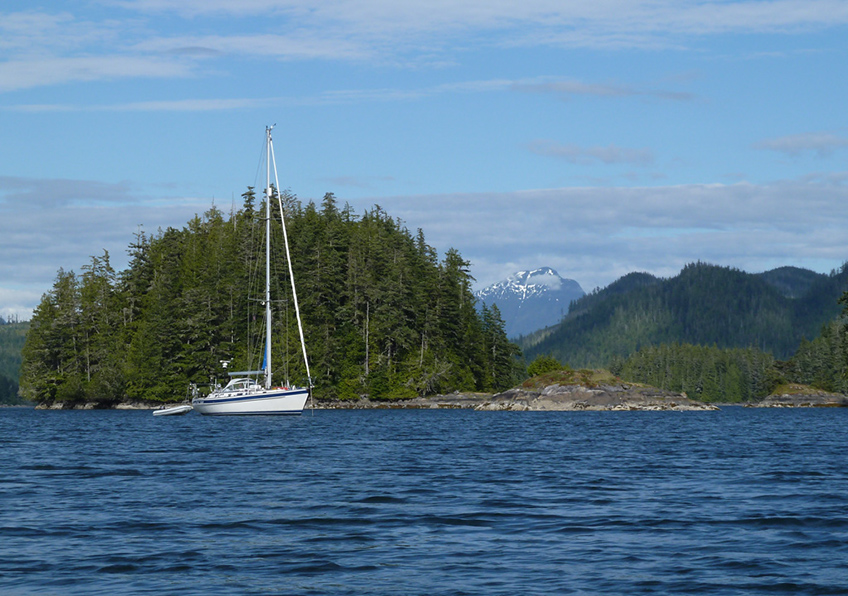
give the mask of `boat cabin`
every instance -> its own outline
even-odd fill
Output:
[[[263,387],[253,379],[247,378],[233,378],[222,391],[224,393],[247,392],[257,391],[263,389]]]

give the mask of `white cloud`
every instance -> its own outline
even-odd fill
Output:
[[[354,188],[369,189],[376,187],[383,183],[395,181],[393,177],[385,176],[340,176],[326,179],[326,181],[335,186]]]
[[[358,213],[378,202],[390,215],[403,219],[410,229],[423,228],[428,242],[442,252],[455,246],[471,264],[478,287],[503,279],[516,271],[551,266],[564,277],[575,279],[587,290],[606,285],[630,271],[647,271],[660,276],[675,275],[686,263],[701,260],[757,272],[788,264],[824,271],[840,266],[848,257],[848,173],[764,185],[740,184],[687,185],[633,188],[566,188],[500,193],[482,193],[384,197],[350,201]],[[118,270],[126,265],[125,250],[140,223],[149,232],[168,226],[181,227],[196,213],[205,212],[211,205],[211,199],[153,199],[134,192],[130,185],[82,181],[0,178],[0,235],[4,245],[0,260],[0,280],[16,280],[0,282],[3,300],[32,309],[35,298],[50,288],[59,267],[77,270],[106,248]]]
[[[0,212],[21,212],[22,206],[54,209],[58,207],[93,205],[100,204],[124,204],[138,202],[138,199],[130,195],[130,189],[126,183],[106,183],[95,181],[64,179],[41,179],[5,176],[0,176]]]
[[[636,149],[619,147],[613,144],[608,146],[582,147],[575,144],[560,144],[553,141],[540,139],[529,142],[528,149],[533,153],[558,158],[574,164],[591,164],[599,161],[605,164],[627,164],[643,166],[652,164],[654,160],[653,152],[647,148]]]
[[[114,42],[120,35],[120,30],[127,27],[112,21],[104,21],[96,22],[79,19],[69,12],[50,13],[40,12],[19,12],[15,13],[0,13],[0,51],[22,52],[26,55],[47,55],[50,50],[66,50],[108,42]]]
[[[848,25],[848,4],[842,0],[742,0],[737,2],[682,0],[564,0],[436,0],[428,2],[373,0],[333,0],[317,3],[300,0],[115,0],[99,3],[113,11],[90,19],[71,12],[28,11],[0,13],[0,92],[68,82],[135,77],[183,77],[195,74],[198,60],[214,60],[233,55],[295,60],[379,61],[392,64],[443,63],[446,50],[486,46],[559,46],[619,49],[630,48],[684,47],[702,36],[735,33],[793,34]],[[691,95],[675,91],[631,88],[623,85],[564,81],[524,86],[523,91],[570,95],[647,96],[675,100],[691,100]],[[184,25],[197,32],[214,31],[225,18],[231,34],[197,35],[173,35],[156,21],[163,12],[185,17]],[[129,20],[121,9],[134,11]]]
[[[441,250],[455,246],[472,264],[472,272],[480,287],[505,278],[516,271],[551,265],[564,277],[576,279],[586,290],[605,285],[630,271],[646,271],[663,276],[673,275],[687,263],[700,260],[757,271],[788,264],[824,271],[837,267],[848,258],[848,184],[838,178],[827,181],[785,181],[767,185],[739,184],[686,185],[633,188],[569,188],[502,193],[450,194],[378,199],[386,211],[405,220],[411,229],[423,228],[429,242]]]
[[[794,157],[809,152],[815,153],[819,157],[828,157],[836,150],[848,147],[848,138],[827,132],[808,132],[763,140],[754,144],[754,148],[779,152]]]
[[[185,77],[192,71],[187,64],[155,57],[113,56],[91,56],[93,57],[41,58],[8,61],[0,63],[0,93],[48,85],[55,85],[72,82],[124,78],[150,78]]]
[[[419,34],[468,34],[476,30],[500,31],[504,33],[504,42],[516,41],[516,32],[531,30],[537,35],[518,35],[523,43],[568,43],[572,45],[592,45],[601,41],[615,45],[649,45],[664,37],[717,34],[732,32],[783,33],[848,24],[848,6],[840,0],[744,0],[735,2],[687,0],[597,0],[593,2],[578,0],[436,0],[426,3],[406,1],[366,0],[329,0],[318,3],[308,3],[301,0],[247,0],[236,2],[225,0],[126,0],[119,5],[145,13],[171,12],[193,17],[200,15],[277,16],[299,27],[319,29],[333,26],[347,30],[350,35],[373,38],[400,37]]]
[[[184,199],[170,198],[166,201],[135,193],[128,184],[109,184],[95,181],[35,179],[0,177],[0,237],[2,244],[0,255],[0,311],[28,317],[43,293],[49,290],[59,268],[79,271],[92,255],[99,255],[107,249],[117,270],[124,268],[127,262],[126,249],[140,223],[147,232],[154,232],[160,227],[182,227],[196,213],[206,212],[211,205],[211,199]]]
[[[273,57],[281,59],[296,59],[300,60],[325,59],[363,60],[371,57],[372,53],[362,45],[353,41],[328,35],[298,33],[288,35],[259,33],[247,35],[220,35],[196,37],[153,38],[136,44],[135,49],[145,52],[165,53],[206,57],[213,57],[223,55],[243,55]]]
[[[693,94],[665,90],[643,89],[616,83],[588,83],[576,80],[556,80],[554,81],[517,82],[512,85],[513,90],[530,93],[553,94],[565,98],[572,96],[619,97],[646,96],[662,99],[685,101],[693,99]]]
[[[315,95],[256,98],[202,98],[175,100],[145,101],[113,104],[18,104],[0,108],[10,111],[29,112],[90,111],[215,111],[259,108],[273,106],[322,105],[381,102],[413,101],[443,95],[490,93],[518,90],[524,91],[535,87],[546,88],[555,88],[558,82],[550,77],[539,77],[528,79],[498,79],[461,81],[425,87],[403,89],[397,88],[350,89],[327,90]],[[603,161],[619,161],[633,163],[645,163],[653,160],[653,153],[648,149],[626,149],[612,146],[606,147],[596,147],[578,151],[589,151],[588,156]],[[530,148],[533,152],[553,155],[559,153],[561,157],[575,150],[569,146],[559,146],[551,141],[539,140],[531,143]],[[620,97],[643,94],[637,91],[618,94],[604,93],[606,86],[569,80],[568,85],[580,85],[588,95],[594,88],[601,96]],[[667,95],[673,92],[662,92]]]
[[[12,289],[0,287],[0,316],[7,320],[13,319],[16,317],[21,320],[30,320],[34,306],[39,302],[43,293],[32,289]]]
[[[560,277],[555,276],[551,274],[538,274],[532,275],[527,279],[527,284],[544,285],[554,290],[558,290],[561,288],[562,284]]]

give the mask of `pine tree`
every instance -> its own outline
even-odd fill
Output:
[[[190,220],[183,229],[169,228],[148,236],[140,228],[129,248],[129,269],[115,273],[106,254],[92,258],[80,277],[60,270],[53,288],[35,311],[25,351],[21,390],[34,401],[96,401],[111,403],[118,399],[166,401],[183,398],[187,383],[206,383],[224,375],[223,362],[238,370],[254,370],[261,365],[264,301],[264,265],[264,198],[258,206],[253,188],[247,188],[241,209],[227,215],[214,207]],[[459,389],[476,390],[507,387],[515,377],[517,348],[506,340],[500,315],[494,307],[484,318],[475,310],[467,262],[453,249],[440,261],[420,230],[415,235],[377,206],[358,217],[347,204],[340,212],[334,195],[326,194],[319,209],[311,202],[304,207],[291,193],[272,190],[272,201],[283,203],[295,277],[317,394],[325,397],[391,399]],[[284,249],[271,254],[274,350],[276,378],[305,382]],[[279,209],[272,210],[273,246],[281,246],[282,232]]]

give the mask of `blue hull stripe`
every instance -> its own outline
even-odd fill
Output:
[[[256,401],[263,401],[269,399],[276,399],[282,397],[290,397],[309,394],[307,389],[302,391],[278,393],[259,396],[251,395],[229,398],[218,398],[212,399],[206,398],[195,403],[202,405],[213,405],[229,403]]]
[[[303,413],[299,410],[295,410],[293,411],[267,411],[245,412],[207,412],[202,414],[206,416],[232,416],[236,415],[243,416],[241,415],[248,416],[275,415],[300,415]]]

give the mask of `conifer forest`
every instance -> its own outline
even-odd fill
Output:
[[[225,379],[227,371],[255,370],[261,366],[264,325],[264,203],[250,186],[242,196],[242,207],[227,214],[214,206],[181,229],[167,228],[150,235],[139,229],[128,249],[129,263],[125,271],[114,271],[108,252],[92,257],[79,273],[61,270],[33,314],[23,355],[20,379],[21,396],[35,402],[93,402],[106,406],[123,401],[181,401],[190,383],[205,386]],[[340,209],[333,194],[326,194],[321,204],[303,203],[284,191],[283,202],[294,274],[316,395],[319,399],[394,399],[461,390],[493,391],[510,387],[522,373],[518,347],[507,340],[498,307],[476,310],[467,261],[453,248],[440,258],[419,229],[415,235],[378,206],[357,216],[347,204]],[[272,225],[273,366],[276,384],[307,383],[290,292],[280,221]]]

